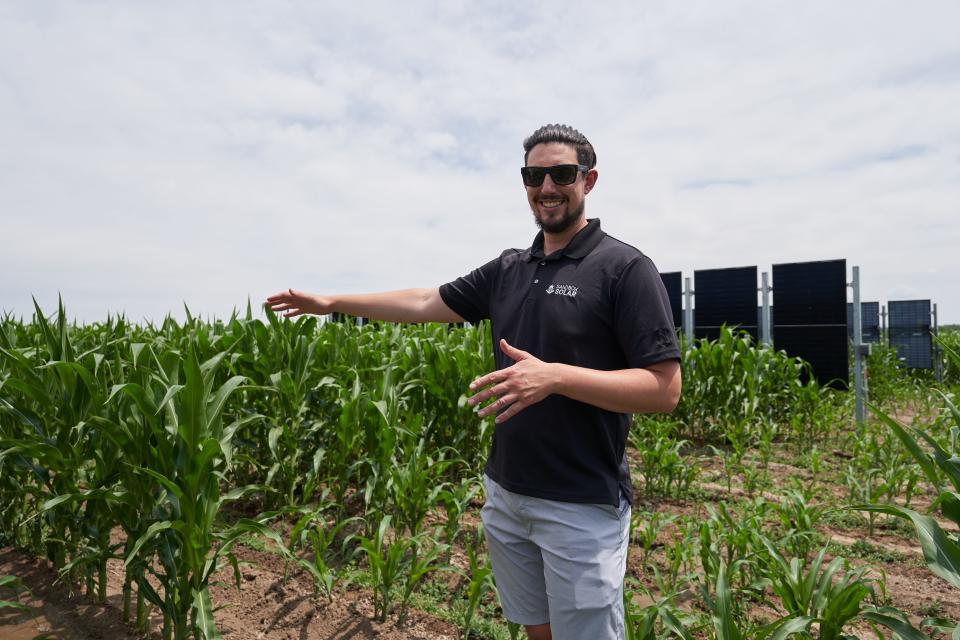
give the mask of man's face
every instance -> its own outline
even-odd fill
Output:
[[[585,196],[592,188],[597,178],[597,170],[591,170],[585,174],[579,172],[576,179],[571,185],[556,185],[550,175],[545,176],[543,183],[538,187],[526,187],[527,197],[537,225],[547,233],[558,234],[567,230],[583,216]],[[536,166],[547,167],[564,164],[578,164],[575,147],[566,144],[553,142],[538,144],[530,150],[527,160],[527,166]]]

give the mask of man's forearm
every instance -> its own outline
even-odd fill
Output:
[[[554,392],[610,411],[629,413],[646,413],[669,412],[674,409],[679,399],[681,384],[680,368],[675,361],[671,363],[659,363],[652,368],[638,368],[610,371],[597,370],[558,363],[554,363],[556,379]]]
[[[440,299],[436,289],[419,288],[368,294],[350,294],[327,296],[331,311],[378,320],[397,322],[459,322],[463,319],[450,310]]]

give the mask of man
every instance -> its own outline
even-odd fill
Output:
[[[525,165],[521,170],[528,202],[540,231],[528,250],[511,249],[466,276],[435,289],[415,289],[363,295],[318,296],[290,290],[268,298],[267,304],[285,315],[343,313],[400,322],[477,322],[490,318],[496,356],[496,370],[470,383],[470,401],[480,416],[495,415],[493,446],[485,468],[486,502],[481,512],[493,571],[506,619],[525,625],[531,640],[624,638],[622,596],[632,495],[625,446],[632,413],[671,411],[678,401],[681,385],[678,350],[668,299],[654,264],[639,251],[603,233],[598,220],[586,220],[584,200],[597,183],[596,155],[586,136],[566,125],[545,125],[524,141]]]

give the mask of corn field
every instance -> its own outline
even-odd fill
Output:
[[[83,327],[70,322],[63,305],[49,317],[38,306],[31,321],[0,318],[0,545],[44,560],[68,586],[95,603],[108,601],[109,566],[122,573],[120,617],[139,633],[175,640],[221,637],[215,586],[226,576],[240,590],[247,549],[261,548],[283,560],[287,576],[308,576],[318,612],[350,593],[371,604],[370,622],[402,631],[412,616],[431,616],[463,638],[517,638],[524,633],[501,616],[476,514],[483,500],[482,469],[495,425],[466,405],[468,383],[494,367],[489,327],[341,323],[254,317],[251,308],[224,321],[195,318],[137,326],[118,316]],[[636,490],[625,595],[629,638],[809,638],[957,636],[960,588],[960,472],[956,465],[960,415],[955,406],[958,333],[942,336],[949,358],[945,385],[899,368],[882,348],[870,356],[872,416],[860,429],[853,423],[851,395],[817,386],[804,362],[752,343],[749,336],[725,329],[718,340],[683,345],[683,395],[672,415],[636,416],[628,449]],[[0,614],[22,615],[24,586],[17,576],[0,576]],[[914,599],[889,576],[919,574],[938,583],[936,603]],[[882,540],[917,549],[914,557],[883,556]]]

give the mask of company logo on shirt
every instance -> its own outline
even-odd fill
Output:
[[[577,286],[566,284],[550,284],[546,289],[546,293],[570,297],[575,297],[579,291]]]

